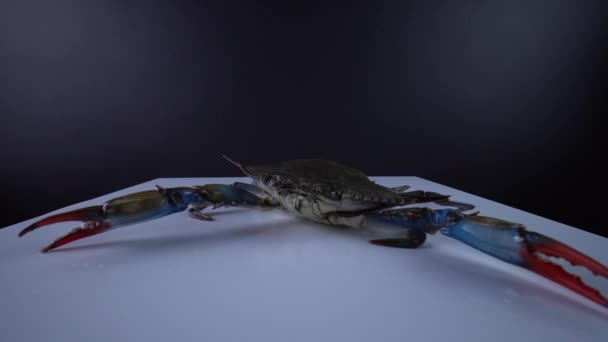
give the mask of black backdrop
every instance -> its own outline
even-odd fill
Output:
[[[371,1],[367,3],[279,3],[176,1],[47,1],[19,0],[0,2],[0,135],[2,203],[1,227],[77,202],[158,177],[238,175],[238,170],[221,159],[221,153],[242,161],[263,162],[294,158],[319,157],[334,159],[361,169],[371,175],[416,175],[607,236],[602,199],[590,200],[605,188],[606,153],[601,148],[606,106],[602,84],[606,82],[607,1],[528,0],[524,1]]]

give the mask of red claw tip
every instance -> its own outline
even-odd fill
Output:
[[[544,255],[563,259],[573,265],[584,267],[594,274],[599,276],[608,277],[608,268],[590,257],[558,241],[538,233],[532,232],[526,232],[526,239],[529,248],[524,250],[524,257],[526,264],[524,267],[569,289],[605,307],[608,307],[608,300],[603,296],[601,292],[594,288],[585,284],[579,276],[569,273],[560,266],[537,255],[537,253]]]

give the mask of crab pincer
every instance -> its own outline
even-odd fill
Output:
[[[40,251],[47,252],[70,242],[109,231],[114,228],[126,225],[153,219],[184,210],[192,202],[197,202],[200,198],[192,188],[172,188],[166,189],[158,186],[158,190],[143,191],[113,199],[101,205],[93,206],[57,214],[42,219],[25,228],[19,233],[19,237],[39,228],[56,223],[74,221],[84,222],[79,227],[75,228],[66,235],[61,237]]]
[[[579,276],[569,273],[558,264],[551,261],[549,257],[564,259],[572,265],[584,267],[595,275],[608,278],[608,268],[592,258],[561,242],[536,232],[528,231],[520,224],[494,218],[463,213],[460,207],[467,209],[460,205],[454,205],[458,210],[451,209],[405,208],[367,214],[367,223],[374,225],[390,225],[406,228],[404,238],[370,240],[373,244],[392,247],[415,248],[424,240],[419,238],[420,234],[433,234],[439,231],[444,235],[453,238],[489,255],[508,263],[527,269],[563,286],[603,306],[608,307],[608,300],[597,290],[584,283]]]
[[[71,242],[91,236],[106,232],[112,229],[151,220],[182,211],[190,207],[190,215],[195,218],[203,220],[212,220],[200,211],[209,206],[217,207],[238,205],[245,206],[271,206],[267,201],[247,191],[231,185],[217,184],[208,184],[202,186],[167,188],[157,186],[157,190],[143,191],[112,199],[101,205],[83,208],[48,216],[28,226],[19,233],[19,237],[39,228],[56,223],[74,221],[80,221],[82,224],[41,250],[43,252],[47,252]]]
[[[608,277],[608,268],[592,258],[561,242],[536,232],[527,231],[523,225],[484,216],[465,216],[452,225],[440,229],[440,233],[458,240],[472,247],[506,262],[522,267],[561,285],[603,306],[608,308],[608,300],[596,289],[584,283],[579,276],[569,273],[559,265],[551,261],[549,257],[561,258],[573,265],[584,267],[597,276]]]

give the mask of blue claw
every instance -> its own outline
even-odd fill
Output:
[[[527,231],[522,225],[492,218],[480,216],[466,216],[451,226],[445,227],[440,230],[444,235],[451,237],[483,252],[506,262],[519,266],[553,281],[603,306],[608,307],[608,300],[598,290],[587,285],[577,276],[566,271],[560,265],[550,262],[547,256],[561,258],[574,265],[583,266],[594,274],[599,276],[608,277],[608,268],[592,258],[558,241],[536,232]]]
[[[458,240],[472,247],[506,262],[520,266],[524,264],[520,251],[521,243],[523,239],[520,234],[521,225],[510,222],[482,216],[464,216],[453,224],[439,229],[442,234]]]
[[[560,266],[549,261],[547,256],[562,258],[574,265],[583,266],[596,275],[608,277],[608,268],[590,257],[556,240],[550,238],[539,233],[527,231],[522,225],[489,217],[465,215],[458,210],[449,209],[433,210],[422,208],[407,208],[371,214],[367,217],[372,219],[371,223],[387,223],[432,234],[438,230],[444,235],[460,241],[480,251],[506,262],[529,270],[553,281],[601,305],[608,307],[608,300],[597,290],[583,283],[580,277],[567,272]]]
[[[75,229],[66,235],[60,238],[41,251],[46,252],[70,242],[90,236],[102,233],[115,228],[142,222],[158,218],[185,210],[190,206],[201,208],[212,205],[215,207],[237,205],[268,205],[264,200],[245,190],[228,185],[218,184],[209,184],[209,185],[190,187],[164,188],[157,186],[157,190],[144,191],[127,195],[110,200],[102,205],[89,207],[61,213],[44,218],[28,226],[19,233],[20,237],[38,228],[60,222],[75,221],[85,222],[81,227]]]

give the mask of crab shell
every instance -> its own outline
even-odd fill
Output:
[[[344,217],[356,217],[359,213],[411,203],[405,195],[394,190],[377,184],[370,180],[363,172],[332,161],[317,159],[304,159],[252,166],[241,165],[241,169],[248,175],[254,179],[254,184],[268,193],[289,211],[313,220],[325,223],[355,226],[360,224],[356,218],[354,223]]]

